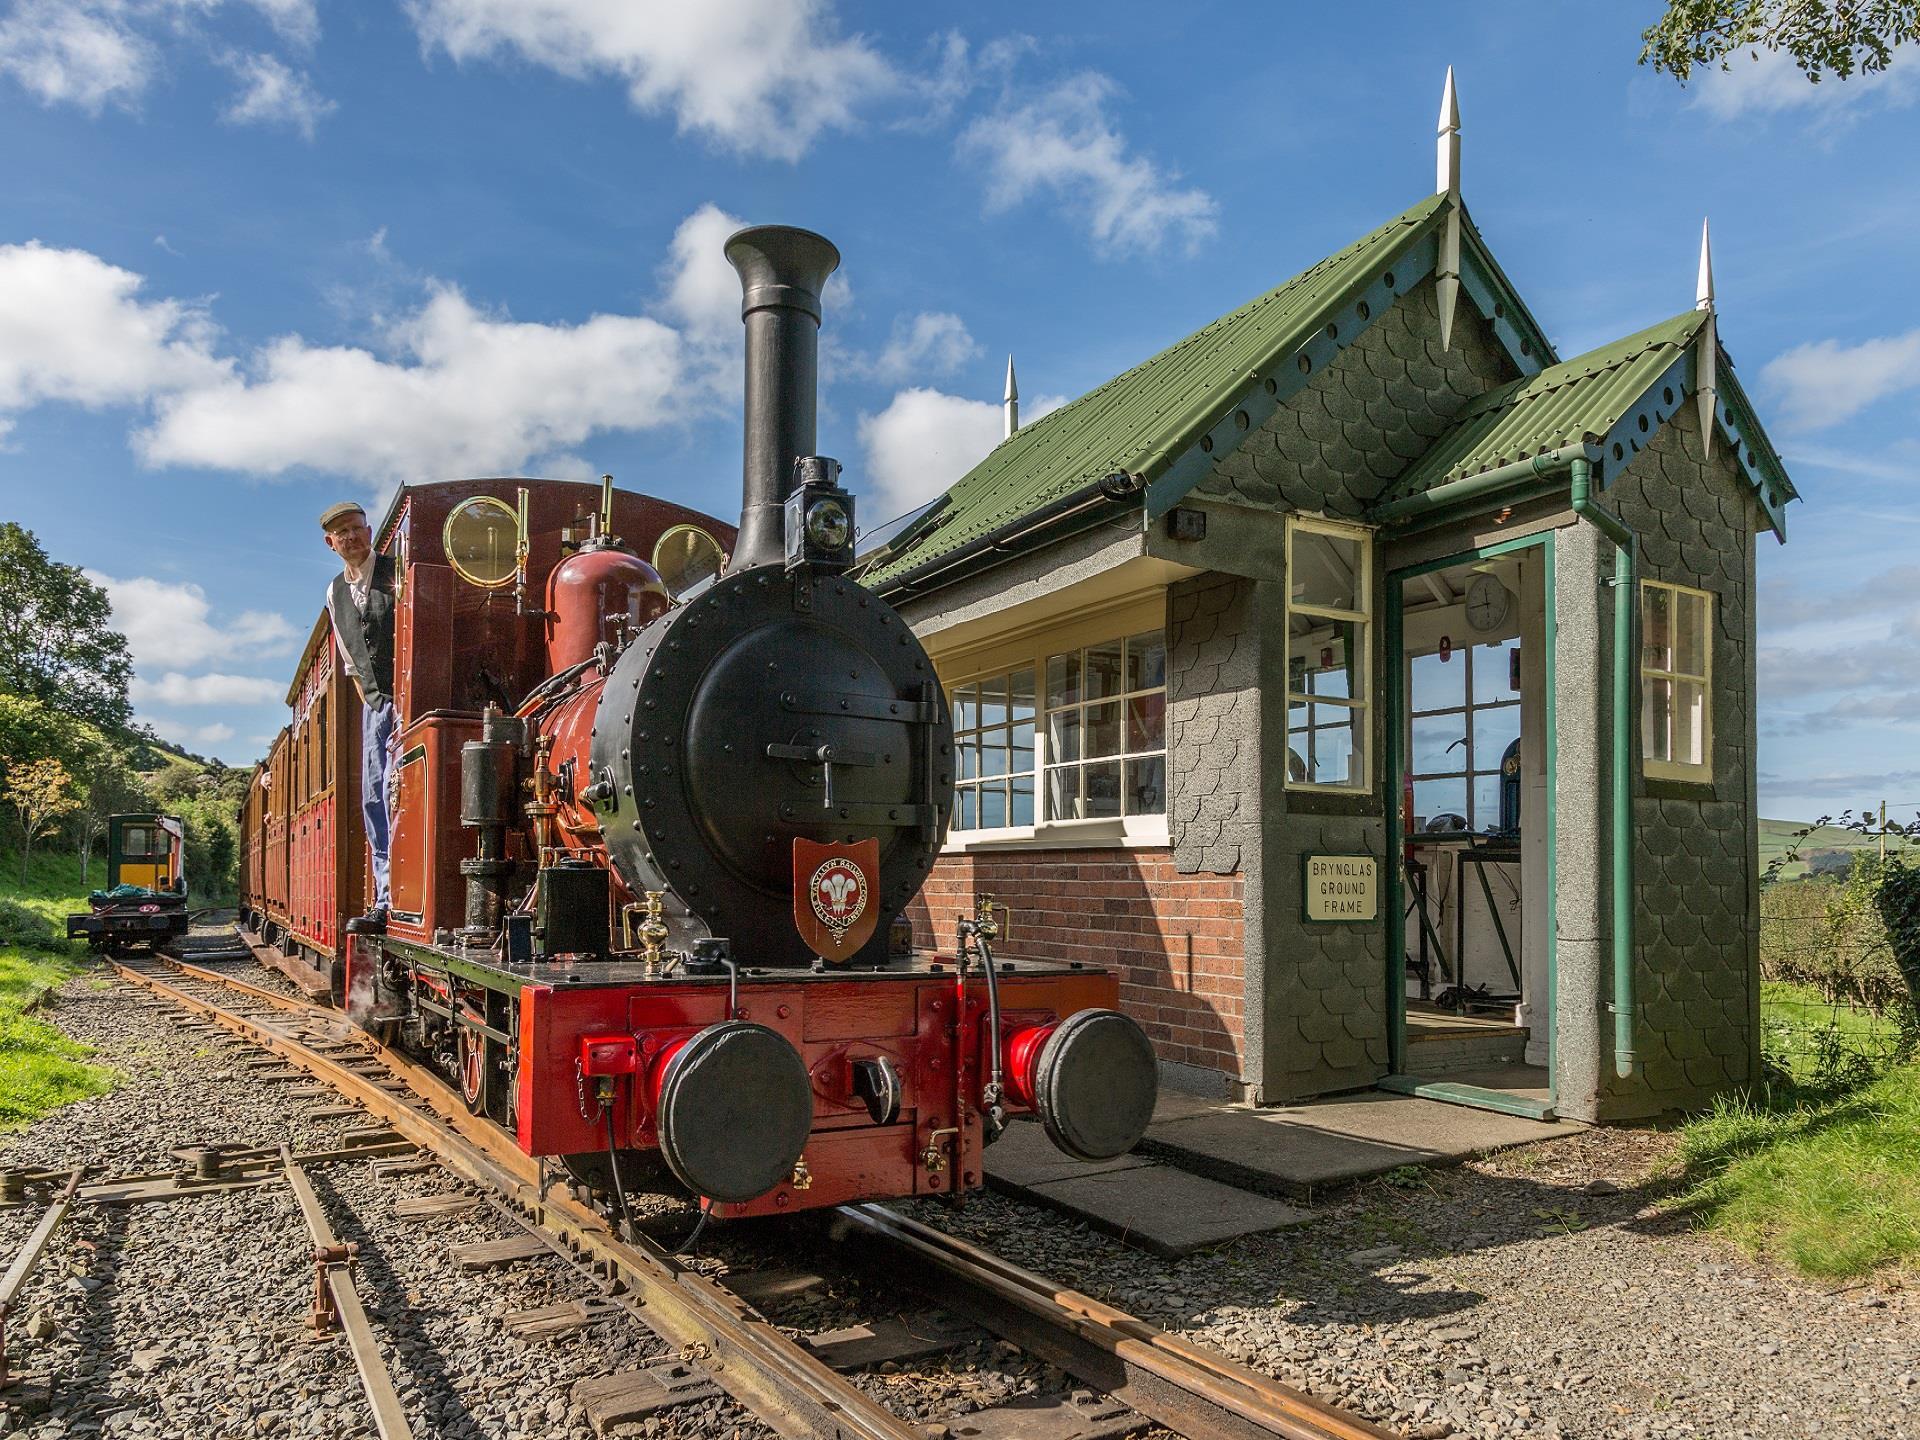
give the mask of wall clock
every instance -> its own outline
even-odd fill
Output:
[[[1511,608],[1512,595],[1499,580],[1491,575],[1479,575],[1469,586],[1466,597],[1466,615],[1469,623],[1476,631],[1485,632],[1495,630],[1504,624]]]

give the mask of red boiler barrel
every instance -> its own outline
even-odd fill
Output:
[[[666,611],[671,606],[671,597],[656,571],[632,553],[610,546],[583,549],[567,557],[551,572],[547,589],[548,630],[547,649],[549,673],[557,673],[589,660],[597,643],[618,642],[622,628],[630,635]]]

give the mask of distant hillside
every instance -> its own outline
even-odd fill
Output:
[[[1758,863],[1763,874],[1775,858],[1797,848],[1799,858],[1782,866],[1779,874],[1782,879],[1800,878],[1812,872],[1814,863],[1823,857],[1845,855],[1864,849],[1877,849],[1880,839],[1835,826],[1824,826],[1800,839],[1799,835],[1808,825],[1807,821],[1763,819],[1759,823]],[[1889,849],[1897,848],[1904,843],[1899,837],[1888,837]]]

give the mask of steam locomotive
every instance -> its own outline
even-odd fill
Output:
[[[340,920],[364,894],[364,846],[354,801],[358,705],[320,619],[289,698],[297,710],[243,815],[244,920],[258,943],[373,1033],[441,1067],[473,1111],[494,1117],[528,1154],[556,1158],[594,1189],[683,1188],[721,1218],[784,1213],[858,1200],[961,1193],[982,1183],[981,1151],[1013,1114],[1036,1113],[1063,1152],[1096,1161],[1132,1148],[1155,1104],[1156,1060],[1141,1028],[1116,1010],[1117,978],[1096,966],[997,959],[990,901],[943,948],[915,949],[902,913],[931,870],[952,808],[954,745],[950,712],[928,656],[900,615],[853,579],[854,505],[834,460],[814,454],[819,297],[840,256],[820,235],[761,226],[732,236],[725,253],[741,278],[746,335],[744,497],[739,529],[603,484],[595,510],[572,482],[465,482],[405,488],[376,533],[376,549],[396,558],[397,779],[392,822],[392,905],[385,933],[352,933]]]

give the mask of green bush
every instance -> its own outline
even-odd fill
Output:
[[[1857,864],[1844,879],[1826,874],[1764,885],[1761,894],[1760,964],[1763,979],[1811,987],[1828,1000],[1856,1003],[1878,1011],[1893,1007],[1909,997],[1908,985],[1877,901],[1879,886],[1876,864]]]
[[[34,910],[14,900],[0,899],[0,950],[17,949],[40,955],[63,955],[70,952],[70,943],[64,938],[55,934],[47,920]]]

